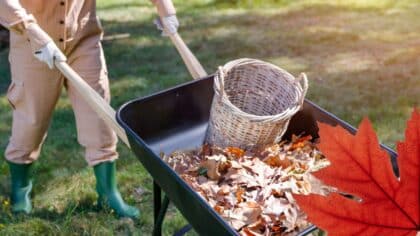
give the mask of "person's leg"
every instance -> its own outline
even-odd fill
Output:
[[[13,110],[12,133],[5,152],[5,157],[9,165],[11,176],[11,195],[12,211],[15,213],[29,213],[32,208],[30,200],[30,194],[32,187],[30,172],[32,164],[38,158],[42,144],[45,138],[52,112],[60,94],[62,85],[58,71],[49,70],[47,66],[42,64],[34,59],[31,54],[23,50],[12,49],[10,57],[11,67],[12,81],[7,93],[7,97]]]
[[[69,95],[73,108],[75,114],[78,134],[78,142],[87,149],[85,155],[89,166],[93,166],[97,182],[97,191],[99,196],[98,203],[101,207],[104,204],[113,209],[119,216],[136,218],[140,215],[137,208],[127,205],[122,199],[117,187],[115,176],[115,161],[118,157],[116,149],[117,138],[115,134],[109,127],[90,107],[78,94],[74,87],[69,82],[67,85]],[[83,42],[70,57],[70,66],[95,90],[108,102],[110,101],[110,94],[106,66],[101,45],[98,38],[92,37]]]

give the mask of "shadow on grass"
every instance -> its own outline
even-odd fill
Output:
[[[115,233],[126,235],[132,235],[135,233],[136,229],[141,227],[141,222],[132,220],[127,218],[118,218],[113,212],[108,209],[99,209],[90,199],[83,199],[75,204],[70,204],[62,213],[52,210],[41,209],[35,211],[30,215],[10,215],[2,220],[5,231],[3,231],[4,235],[16,235],[16,233],[20,232],[19,225],[25,225],[32,234],[39,235],[47,234],[62,235],[96,235]],[[108,224],[103,227],[96,226],[98,218],[105,219]],[[36,228],[30,229],[30,225],[36,225]]]
[[[76,204],[70,204],[65,208],[63,212],[60,213],[54,210],[40,209],[36,210],[31,216],[36,217],[47,220],[59,221],[63,221],[67,220],[69,216],[74,215],[85,214],[91,212],[97,212],[101,211],[96,204],[92,199],[82,199]]]
[[[5,211],[4,213],[8,215],[8,219],[13,223],[21,222],[31,217],[40,218],[40,219],[56,221],[65,221],[70,215],[79,214],[84,214],[90,212],[97,212],[101,211],[94,202],[90,199],[83,199],[77,203],[69,204],[60,214],[57,210],[39,209],[35,209],[32,213],[28,215],[24,214],[11,214],[10,209],[4,209]],[[2,223],[7,223],[6,221]]]

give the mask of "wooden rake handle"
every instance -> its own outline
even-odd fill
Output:
[[[202,78],[207,76],[206,72],[200,63],[187,46],[183,40],[178,33],[174,33],[176,34],[169,34],[169,36],[171,40],[177,49],[187,67],[188,70],[194,79],[197,79]]]
[[[115,116],[116,112],[103,98],[82,79],[66,62],[60,62],[56,61],[55,65],[73,86],[77,91],[78,93],[90,106],[105,122],[108,125],[113,129],[121,140],[130,148],[130,145],[126,134],[122,127],[117,123]]]

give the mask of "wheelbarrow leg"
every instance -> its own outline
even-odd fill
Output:
[[[154,222],[156,222],[159,216],[159,214],[161,207],[162,202],[161,195],[161,189],[159,185],[154,181],[153,182],[153,188],[154,206]]]
[[[153,236],[161,236],[162,234],[162,226],[164,218],[170,202],[169,198],[165,195],[163,201],[163,203],[161,199],[161,191],[159,186],[154,182],[154,201],[155,207],[154,211],[155,217],[155,223],[153,231]]]

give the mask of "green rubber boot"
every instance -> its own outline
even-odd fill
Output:
[[[115,162],[105,162],[97,165],[93,167],[95,172],[96,180],[96,189],[99,196],[98,201],[98,206],[101,208],[105,206],[109,207],[115,211],[119,217],[129,217],[134,219],[138,219],[140,214],[139,210],[132,206],[127,205],[122,198],[120,193],[117,188],[116,181],[116,166]]]
[[[30,175],[32,164],[18,164],[7,162],[9,166],[10,170],[11,178],[11,200],[12,212],[16,214],[21,213],[28,214],[32,211],[32,206],[30,198],[30,193],[32,189],[32,182],[30,178]]]

